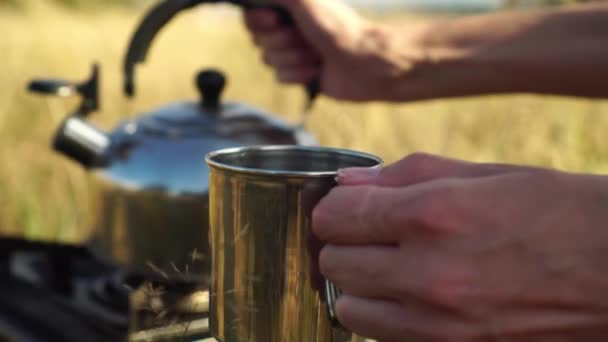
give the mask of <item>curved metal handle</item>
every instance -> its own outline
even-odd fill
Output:
[[[332,283],[328,280],[325,280],[325,294],[326,302],[328,310],[328,314],[331,324],[335,327],[341,327],[335,309],[335,305],[338,299],[342,292]]]
[[[267,5],[261,4],[266,1],[253,1],[249,0],[253,3],[252,4],[248,3],[247,0],[243,2],[236,0],[238,3],[246,9],[257,8],[263,7],[272,9],[274,11],[278,14],[283,25],[295,26],[295,22],[291,14],[283,7],[278,6],[274,5]],[[311,81],[305,86],[308,98],[308,103],[305,109],[307,110],[311,108],[314,102],[318,96],[320,92],[320,78],[316,78]]]
[[[135,95],[135,68],[138,63],[144,62],[153,40],[163,27],[182,10],[188,9],[200,4],[209,3],[218,3],[222,2],[231,3],[242,7],[246,9],[250,8],[267,7],[277,11],[285,24],[293,24],[293,19],[289,13],[284,8],[273,5],[268,5],[269,1],[257,0],[165,0],[154,7],[147,13],[131,39],[125,58],[123,67],[124,77],[124,92],[129,98]],[[320,84],[319,80],[314,80],[306,86],[308,101],[306,108],[310,108],[320,91]]]
[[[158,4],[148,11],[132,37],[128,47],[123,66],[124,78],[123,91],[129,98],[135,95],[135,68],[138,63],[143,63],[146,59],[148,52],[155,37],[166,24],[181,11],[192,7],[204,1],[198,0],[166,0]]]

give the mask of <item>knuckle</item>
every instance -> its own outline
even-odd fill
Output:
[[[464,199],[457,198],[458,193],[456,187],[455,180],[447,180],[438,181],[436,188],[421,196],[413,207],[412,219],[414,224],[421,228],[427,233],[439,236],[455,232],[459,226],[458,224],[459,206]]]
[[[287,83],[294,82],[294,77],[293,73],[289,70],[285,69],[279,69],[277,73],[277,80],[280,82]]]
[[[428,173],[439,160],[437,156],[422,152],[416,152],[405,157],[399,164],[407,170],[412,173],[417,177],[421,177]]]
[[[332,79],[328,77],[324,92],[329,96],[335,99],[340,100],[351,100],[355,97],[353,96],[354,92],[348,87],[343,86],[335,84]]]
[[[305,75],[302,71],[297,68],[282,66],[274,66],[278,69],[278,76],[279,81],[289,83],[297,83],[302,82],[306,79]]]
[[[428,162],[431,161],[431,162],[437,159],[437,157],[431,154],[424,152],[416,152],[411,154],[410,154],[403,159],[404,162],[415,164],[419,163],[423,163],[423,164]]]
[[[307,60],[305,52],[300,50],[287,50],[285,54],[285,58],[286,62],[292,65],[300,65],[304,64]]]
[[[385,225],[386,216],[380,206],[378,206],[377,196],[378,188],[374,187],[364,186],[365,187],[360,187],[361,191],[359,195],[359,205],[355,212],[356,214],[356,223],[361,227],[371,227],[369,226],[381,227]],[[367,231],[371,234],[373,230],[367,229],[363,231]]]
[[[269,51],[265,51],[262,55],[262,59],[263,63],[267,64],[268,65],[272,65],[272,60],[271,53]]]
[[[299,81],[302,82],[308,82],[314,79],[314,78],[317,73],[317,69],[313,66],[302,66],[297,69],[299,69],[300,77]]]
[[[331,246],[325,246],[321,251],[319,255],[319,265],[322,276],[323,275],[332,281],[333,276],[337,273],[337,267],[332,256],[333,251]]]
[[[348,329],[352,330],[357,328],[357,325],[355,315],[356,311],[354,308],[353,302],[351,297],[347,295],[343,295],[338,298],[335,305],[335,309],[337,317],[341,324]]]
[[[540,169],[528,173],[527,177],[532,178],[528,180],[530,184],[535,184],[539,187],[538,191],[553,192],[553,190],[557,188],[561,188],[567,181],[561,172],[553,170],[544,169]]]
[[[252,33],[251,38],[252,43],[256,46],[258,47],[261,46],[261,40],[258,34],[254,33]]]
[[[271,40],[272,38],[270,34],[265,32],[263,33],[259,32],[261,33],[256,33],[254,37],[257,42],[257,44],[263,48],[268,49],[272,48]]]
[[[445,281],[441,277],[441,282],[431,283],[429,286],[427,295],[432,303],[443,307],[450,308],[458,308],[459,303],[461,303],[463,294],[458,284],[449,282],[450,281]]]
[[[430,194],[427,194],[420,198],[414,206],[413,204],[413,212],[412,219],[414,224],[428,233],[439,233],[442,229],[443,205],[441,202],[442,199]]]
[[[268,65],[276,68],[281,66],[280,65],[279,63],[280,59],[280,54],[276,51],[271,49],[267,49],[263,54],[263,62]]]
[[[290,49],[286,49],[276,56],[276,63],[286,67],[291,67],[297,70],[301,73],[307,73],[314,64],[313,58],[311,56],[308,52],[304,50]]]
[[[294,33],[292,30],[286,30],[282,31],[278,31],[275,36],[274,38],[274,42],[277,46],[282,47],[289,47],[294,41],[295,40]]]
[[[273,30],[275,31],[270,31],[254,32],[254,35],[258,37],[258,40],[261,46],[268,48],[277,49],[291,48],[297,46],[298,46],[296,37],[295,37],[294,33],[289,30]]]
[[[298,63],[301,59],[300,55],[298,51],[288,50],[284,50],[279,53],[277,53],[276,58],[276,63],[287,67],[297,66]]]
[[[336,189],[332,189],[326,197],[322,199],[314,208],[312,214],[312,231],[320,240],[325,241],[330,237],[330,229],[327,228],[331,225],[333,215],[328,204],[331,200],[333,194],[335,194]]]
[[[463,310],[466,301],[470,298],[473,281],[473,275],[468,268],[457,265],[452,262],[444,262],[439,265],[433,265],[431,268],[432,270],[424,290],[424,296],[432,303],[439,306],[453,310]]]

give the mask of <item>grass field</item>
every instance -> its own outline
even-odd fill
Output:
[[[276,84],[270,71],[259,62],[258,55],[236,16],[219,14],[210,8],[185,14],[171,24],[155,43],[148,63],[139,70],[139,96],[130,103],[121,94],[120,66],[126,43],[142,12],[118,8],[101,11],[75,12],[50,6],[40,0],[24,0],[25,10],[0,10],[0,105],[0,233],[36,238],[75,242],[86,236],[87,198],[87,176],[84,170],[50,151],[49,143],[56,127],[76,102],[72,100],[45,98],[26,93],[25,88],[30,79],[42,76],[81,79],[86,76],[93,60],[102,64],[102,109],[92,119],[103,128],[110,129],[120,119],[175,100],[196,98],[192,81],[195,71],[203,67],[220,67],[228,73],[230,80],[226,97],[267,108],[295,122],[303,97],[300,89]],[[423,151],[472,160],[520,163],[549,166],[565,170],[597,173],[608,172],[608,143],[605,132],[608,127],[608,102],[517,95],[393,105],[378,103],[364,105],[339,102],[324,98],[319,102],[308,125],[324,145],[359,149],[377,154],[392,162],[411,152]]]

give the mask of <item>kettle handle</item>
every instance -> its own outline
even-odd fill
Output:
[[[270,8],[276,12],[279,16],[280,20],[282,24],[291,26],[295,25],[294,19],[290,13],[283,7],[272,5],[268,6],[252,5],[248,5],[241,2],[244,0],[230,0],[230,2],[236,3],[240,5],[246,9],[250,9],[258,7],[266,7]],[[305,109],[310,109],[318,96],[320,92],[321,85],[320,78],[316,77],[306,84],[306,90],[308,98],[308,103]]]
[[[145,62],[148,52],[155,37],[166,24],[181,11],[193,7],[200,2],[196,0],[165,0],[152,7],[145,15],[131,39],[125,57],[123,67],[123,92],[128,97],[133,97],[135,94],[135,68],[137,64]]]
[[[166,24],[180,12],[200,4],[225,2],[234,4],[242,7],[246,9],[256,7],[268,7],[277,11],[285,24],[293,24],[293,20],[290,14],[284,8],[271,5],[259,5],[260,1],[234,0],[166,0],[161,2],[148,11],[132,37],[125,58],[123,68],[124,78],[123,91],[127,97],[133,97],[135,94],[135,68],[138,63],[143,63],[146,59],[150,47],[154,38]],[[320,79],[315,79],[306,86],[308,101],[307,108],[311,107],[314,101],[320,92]]]

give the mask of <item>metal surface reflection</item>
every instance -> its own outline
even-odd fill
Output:
[[[210,167],[210,235],[212,254],[212,282],[210,300],[210,327],[213,335],[222,342],[341,342],[351,339],[350,333],[332,327],[324,297],[324,282],[318,271],[316,258],[320,246],[311,233],[311,214],[315,205],[335,184],[336,170],[345,167],[378,167],[382,163],[380,159],[370,155],[349,151],[324,148],[276,146],[224,150],[207,157]]]
[[[91,224],[95,231],[90,244],[99,256],[141,272],[152,272],[151,263],[171,277],[181,278],[175,268],[206,285],[210,272],[208,232],[203,227],[208,223],[208,170],[203,159],[205,154],[217,149],[266,143],[281,144],[297,144],[294,130],[283,122],[243,105],[228,103],[223,105],[221,114],[204,112],[193,103],[176,103],[131,122],[124,122],[111,136],[116,148],[109,163],[103,168],[94,169],[94,181],[90,185],[92,208]]]
[[[112,262],[143,273],[158,270],[165,273],[174,273],[175,269],[199,279],[204,285],[204,278],[209,276],[207,231],[201,228],[207,221],[208,171],[202,158],[209,152],[223,148],[263,144],[287,145],[296,144],[315,144],[314,137],[300,127],[296,127],[264,110],[242,103],[222,100],[222,92],[227,81],[223,73],[212,69],[202,70],[195,76],[195,84],[201,94],[195,101],[177,101],[126,120],[109,132],[103,131],[86,118],[99,108],[99,66],[94,66],[89,80],[79,83],[49,79],[33,80],[28,87],[31,92],[61,96],[72,94],[82,96],[81,105],[62,122],[53,138],[53,149],[79,163],[92,174],[89,190],[91,207],[86,211],[92,213],[83,226],[92,228],[91,244],[98,255]],[[206,260],[191,260],[194,252],[202,253]]]

